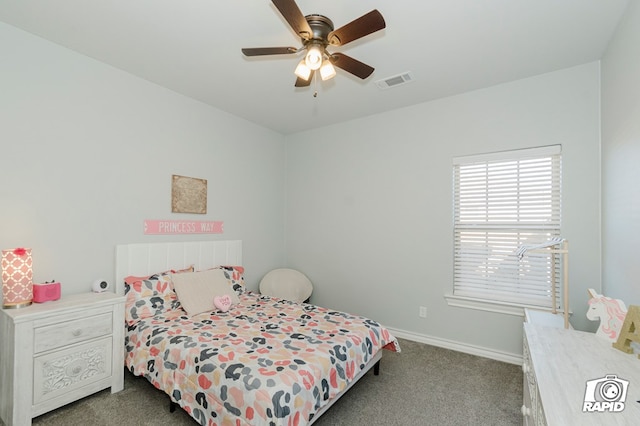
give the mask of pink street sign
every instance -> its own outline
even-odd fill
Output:
[[[200,221],[178,220],[144,220],[144,234],[206,234],[223,233],[223,221]]]

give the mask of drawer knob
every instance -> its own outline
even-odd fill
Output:
[[[80,329],[76,329],[72,331],[72,335],[75,337],[79,337],[82,333],[82,330]]]

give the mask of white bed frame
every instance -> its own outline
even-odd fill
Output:
[[[242,266],[242,241],[238,240],[228,241],[208,241],[161,243],[135,243],[116,246],[116,283],[115,290],[117,294],[124,295],[124,278],[128,276],[145,276],[172,269],[183,269],[193,265],[197,271],[222,265],[237,266]],[[317,412],[309,423],[310,426],[359,380],[363,376],[372,368],[374,368],[374,374],[378,375],[379,363],[382,356],[382,350],[379,350],[365,367],[345,389]]]

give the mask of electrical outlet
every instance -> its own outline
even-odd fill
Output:
[[[424,318],[426,318],[427,314],[427,308],[423,306],[420,306],[419,309],[419,317]]]

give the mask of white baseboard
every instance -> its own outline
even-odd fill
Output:
[[[386,327],[395,337],[402,338],[413,341],[453,350],[474,355],[492,359],[512,364],[522,365],[522,355],[505,352],[474,345],[467,344],[412,332],[403,330]]]

